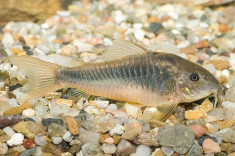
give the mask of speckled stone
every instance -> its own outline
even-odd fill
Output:
[[[194,133],[187,127],[183,125],[174,125],[176,126],[172,126],[168,127],[161,131],[158,137],[159,142],[161,146],[167,146],[172,147],[174,151],[180,154],[185,154],[190,149],[194,142]]]

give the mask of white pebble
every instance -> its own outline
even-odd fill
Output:
[[[120,135],[124,133],[125,127],[119,124],[116,124],[115,127],[110,130],[109,131],[110,136],[114,136],[115,134],[119,134]]]
[[[142,29],[137,29],[139,30],[135,30],[134,35],[136,39],[140,41],[144,39],[145,33]]]
[[[15,131],[10,127],[8,126],[4,128],[3,127],[3,131],[10,137],[12,137],[15,133]]]
[[[3,44],[5,48],[9,48],[10,47],[14,44],[14,40],[13,36],[9,33],[5,33],[2,39],[2,44]]]
[[[61,143],[63,139],[60,137],[51,137],[52,143],[58,145],[56,144],[60,144]]]
[[[139,108],[135,106],[131,105],[127,103],[126,102],[125,107],[126,111],[128,115],[134,117],[135,119],[138,115]]]
[[[222,107],[229,109],[232,108],[235,108],[235,103],[228,101],[224,101],[223,103],[222,101],[222,105],[221,103]]]
[[[186,40],[187,41],[183,41],[181,42],[176,46],[179,48],[184,48],[189,46],[190,44],[190,42]]]
[[[109,154],[114,154],[115,153],[117,148],[116,147],[114,144],[105,144],[105,142],[102,146],[102,151],[103,149],[104,153]]]
[[[69,132],[71,131],[67,131],[62,137],[66,142],[70,142],[73,138],[74,136]]]
[[[40,146],[43,146],[47,144],[47,142],[45,138],[43,137],[45,136],[38,135],[36,136],[35,137],[35,143]]]
[[[118,10],[116,11],[115,11],[113,15],[114,17],[114,19],[117,24],[121,24],[122,22],[126,21],[127,17],[127,15],[123,14],[122,11]]]
[[[151,152],[152,152],[151,148],[145,145],[139,145],[136,150],[136,154],[135,152],[134,156],[150,156]]]
[[[113,110],[115,110],[113,111],[118,110],[118,108],[116,104],[111,104],[107,106],[109,107],[108,108]]]
[[[230,56],[229,60],[230,66],[235,66],[235,54],[231,53],[230,52]]]
[[[20,133],[16,133],[10,138],[11,139],[7,141],[7,143],[9,146],[20,145],[22,144],[24,139],[24,135]]]
[[[18,106],[19,105],[17,101],[17,99],[10,98],[12,99],[8,99],[7,103],[12,106]]]
[[[230,75],[230,74],[229,70],[225,69],[223,70],[222,70],[221,74],[227,77],[231,76]]]
[[[66,17],[70,16],[70,12],[68,11],[57,11],[57,15],[64,17]]]
[[[171,156],[174,152],[174,150],[170,147],[161,147],[162,152],[167,156]]]
[[[33,109],[29,108],[29,109],[24,110],[22,114],[23,116],[28,117],[35,116],[36,115],[36,111]]]
[[[109,101],[104,101],[96,100],[94,101],[99,107],[104,109],[105,107],[106,109],[109,103]]]
[[[85,108],[85,111],[90,114],[95,115],[99,115],[100,113],[98,109],[94,106],[87,106],[89,107]]]

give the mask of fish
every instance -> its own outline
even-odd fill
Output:
[[[156,107],[160,113],[159,112],[158,119],[161,120],[165,120],[175,109],[179,103],[186,103],[195,101],[203,98],[209,95],[221,92],[222,88],[219,82],[211,73],[201,66],[195,63],[189,61],[181,57],[171,53],[155,52],[150,51],[132,42],[124,40],[114,40],[112,45],[104,55],[105,61],[97,63],[88,63],[75,67],[65,67],[55,64],[43,61],[31,56],[9,56],[8,60],[12,64],[16,66],[28,77],[29,81],[26,85],[23,86],[21,94],[17,100],[21,102],[44,96],[46,93],[67,87],[79,89],[81,96],[89,95],[93,95],[126,102],[140,106],[152,107]]]

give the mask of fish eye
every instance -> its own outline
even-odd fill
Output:
[[[200,79],[198,73],[192,73],[190,76],[190,80],[195,82],[199,80]]]

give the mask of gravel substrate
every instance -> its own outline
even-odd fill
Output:
[[[112,44],[113,39],[124,39],[129,40],[153,51],[173,53],[191,61],[200,64],[214,75],[224,87],[224,95],[221,100],[221,104],[214,108],[214,98],[210,96],[204,99],[188,104],[180,104],[174,113],[164,123],[148,116],[156,110],[152,108],[141,109],[135,106],[99,97],[92,97],[88,99],[76,99],[68,87],[48,94],[44,97],[20,104],[17,101],[21,86],[27,83],[27,78],[14,66],[7,64],[1,64],[0,71],[0,155],[13,156],[19,155],[24,156],[32,155],[37,156],[46,156],[57,155],[68,156],[72,155],[81,156],[110,155],[157,156],[176,156],[180,155],[197,156],[205,155],[210,156],[235,156],[235,33],[235,4],[205,7],[201,6],[169,3],[163,4],[156,4],[148,1],[140,0],[133,1],[127,0],[120,1],[110,0],[100,1],[74,1],[67,11],[58,11],[56,15],[49,18],[42,24],[30,22],[10,22],[0,30],[0,46],[10,55],[31,55],[46,61],[69,67],[73,67],[85,62],[100,62],[104,60],[103,55]]]

